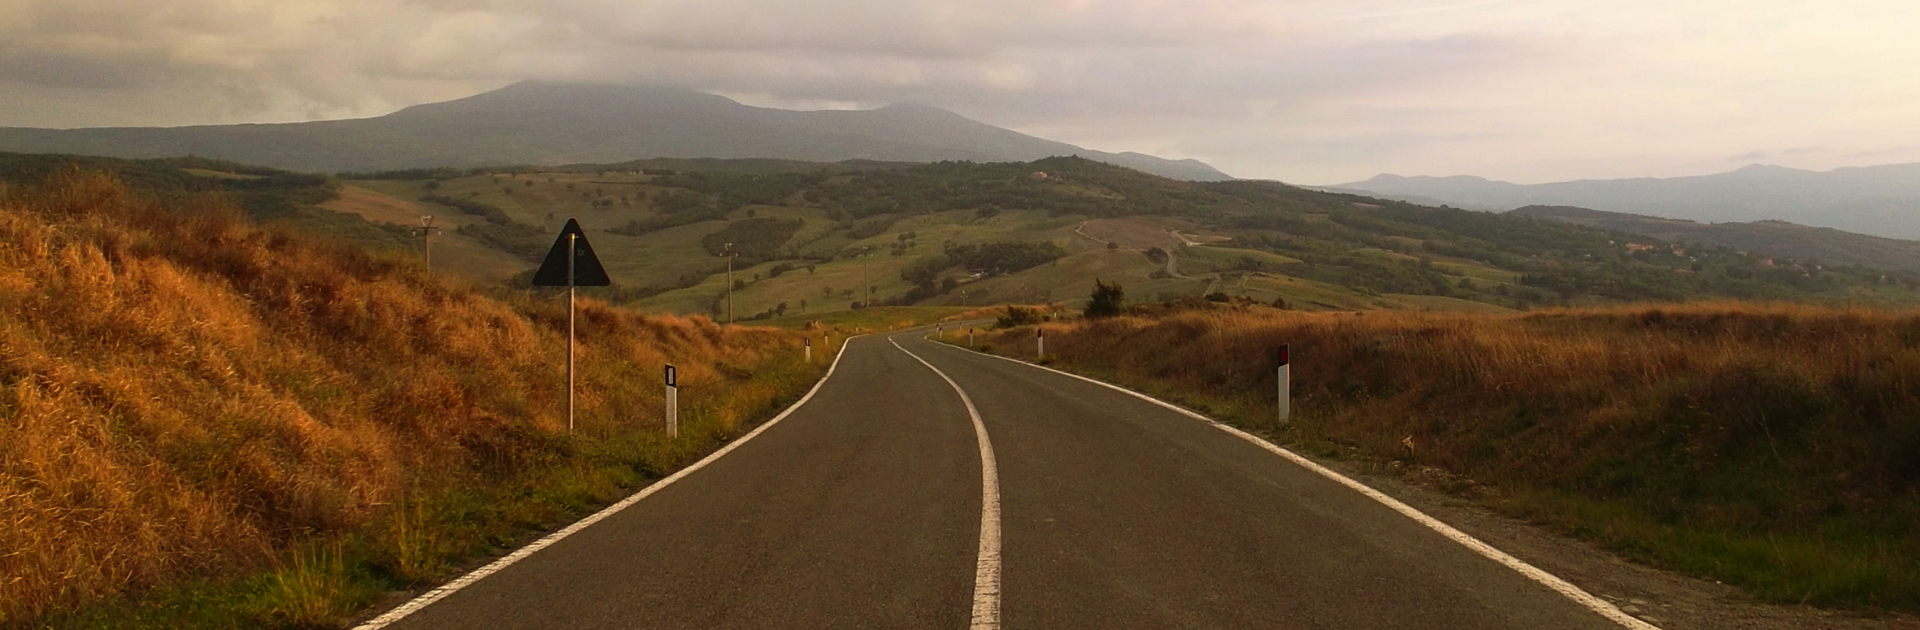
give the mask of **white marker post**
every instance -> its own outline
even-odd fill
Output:
[[[810,337],[802,338],[805,351],[805,358],[806,362],[811,363],[811,341]]]
[[[677,381],[675,367],[668,363],[665,367],[666,405],[666,429],[670,437],[677,437],[678,422],[677,417]]]
[[[974,339],[975,329],[969,327],[968,336],[968,348],[974,348],[975,344]]]
[[[1279,425],[1287,425],[1290,420],[1290,349],[1288,344],[1282,344],[1278,350],[1278,365],[1277,369],[1278,387],[1278,393],[1277,404]]]
[[[1044,329],[1036,329],[1037,349],[1038,349],[1037,358],[1044,359],[1045,354],[1044,333]]]

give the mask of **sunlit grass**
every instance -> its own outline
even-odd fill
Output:
[[[1597,542],[1635,559],[1745,586],[1779,601],[1862,608],[1920,609],[1920,333],[1920,313],[1776,304],[1706,303],[1498,315],[1403,313],[1298,313],[1248,306],[1222,306],[1100,321],[1046,324],[1049,356],[1057,365],[1168,397],[1227,421],[1263,430],[1315,452],[1357,452],[1375,461],[1401,459],[1449,471],[1495,488],[1478,496],[1494,507]],[[1278,428],[1273,348],[1291,344],[1294,422]],[[1030,329],[983,337],[999,353],[1031,359],[1035,351]],[[1419,446],[1410,456],[1402,444],[1409,437]]]
[[[431,584],[464,563],[612,500],[736,436],[811,385],[825,366],[801,361],[797,334],[770,328],[722,327],[705,318],[651,317],[584,299],[579,310],[578,429],[565,430],[565,300],[546,293],[501,300],[437,279],[404,255],[384,256],[251,226],[223,198],[189,197],[157,201],[136,196],[107,176],[69,172],[37,188],[0,188],[0,420],[7,430],[0,453],[0,626],[38,620],[70,627],[327,626],[388,590]],[[661,365],[675,363],[682,379],[683,434],[675,441],[663,433]]]

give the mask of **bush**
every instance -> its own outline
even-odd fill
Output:
[[[1096,279],[1096,285],[1086,306],[1083,311],[1084,316],[1091,319],[1118,316],[1125,312],[1124,299],[1124,289],[1118,284],[1108,284]]]
[[[1043,319],[1038,310],[1033,308],[1010,305],[1006,307],[1006,313],[997,318],[997,328],[1009,328],[1040,323]]]

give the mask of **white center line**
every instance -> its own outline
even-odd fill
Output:
[[[889,337],[889,342],[908,355],[923,364],[948,383],[959,395],[972,421],[976,434],[982,465],[982,509],[972,616],[970,628],[974,630],[998,630],[1000,623],[1001,560],[1000,506],[997,468],[989,436],[979,413],[968,395],[955,381],[920,357],[900,346],[897,341]]]
[[[1404,503],[1366,485],[1259,437],[1181,407],[1124,387],[1048,367],[964,348],[959,348],[980,355],[1050,372],[1114,390],[1206,423],[1217,429],[1231,434],[1363,495],[1490,560],[1500,564],[1540,584],[1625,628],[1632,630],[1661,630],[1652,624],[1628,614],[1611,603],[1561,578],[1506,553]]]

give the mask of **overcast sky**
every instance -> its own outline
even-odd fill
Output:
[[[947,108],[982,121],[1095,149],[1202,159],[1234,175],[1323,185],[1385,173],[1436,175],[1471,174],[1525,183],[1570,179],[1706,174],[1758,162],[1814,169],[1920,160],[1920,0],[1893,0],[208,0],[0,0],[0,126],[132,126],[294,121],[381,115],[408,105],[463,97],[529,78],[665,83],[724,94],[750,104],[804,109],[870,107],[906,100]]]

